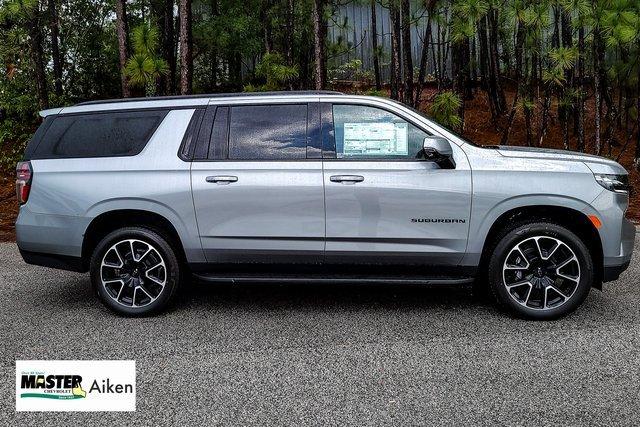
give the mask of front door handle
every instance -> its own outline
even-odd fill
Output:
[[[355,175],[335,175],[330,177],[330,181],[332,182],[336,182],[353,184],[358,182],[362,182],[364,181],[364,177],[363,176]]]
[[[235,176],[209,176],[207,177],[206,178],[206,182],[212,183],[223,184],[227,184],[238,181],[238,178]]]

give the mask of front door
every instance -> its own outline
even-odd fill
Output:
[[[200,238],[208,262],[318,262],[322,260],[325,232],[324,195],[322,177],[322,161],[307,159],[307,104],[270,104],[266,105],[244,105],[217,107],[207,160],[192,162],[192,190]]]
[[[392,111],[369,105],[349,104],[322,105],[332,109],[335,145],[326,150],[331,154],[323,160],[326,210],[326,246],[325,259],[329,262],[358,262],[369,263],[457,265],[465,253],[468,235],[471,204],[471,174],[466,158],[458,146],[452,143],[456,165],[454,169],[443,169],[435,163],[421,158],[422,143],[428,132]]]

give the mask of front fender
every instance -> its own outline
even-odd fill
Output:
[[[474,205],[474,210],[478,210],[473,215],[470,223],[469,236],[466,254],[462,261],[462,265],[478,265],[486,240],[491,229],[498,219],[509,212],[518,209],[549,207],[555,207],[573,210],[583,215],[591,213],[595,213],[595,209],[588,203],[582,200],[568,196],[541,194],[529,194],[516,196],[505,199],[489,208],[483,210],[481,206]]]

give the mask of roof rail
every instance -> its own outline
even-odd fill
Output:
[[[342,92],[330,91],[309,90],[307,91],[283,91],[261,92],[249,92],[227,93],[200,94],[188,95],[167,96],[145,97],[126,98],[120,99],[114,99],[87,101],[75,104],[75,106],[129,102],[156,101],[190,99],[237,97],[262,96],[293,95],[342,95]]]

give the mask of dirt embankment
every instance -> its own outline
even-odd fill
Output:
[[[14,226],[18,208],[15,193],[15,183],[14,179],[5,176],[0,178],[0,241],[11,241],[15,240],[15,233]]]

